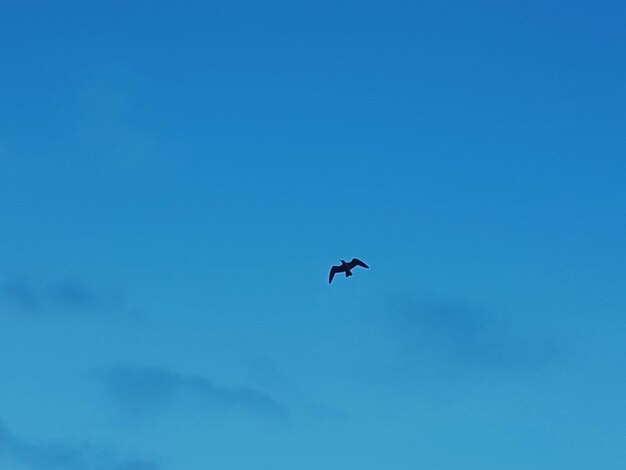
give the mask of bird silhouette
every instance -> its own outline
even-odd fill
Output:
[[[351,270],[357,266],[360,266],[367,269],[370,267],[362,261],[354,257],[349,263],[342,259],[340,260],[342,264],[338,266],[336,265],[332,265],[329,275],[329,283],[331,283],[336,273],[345,272],[345,277],[349,277],[353,275]]]

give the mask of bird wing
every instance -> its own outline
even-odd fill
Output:
[[[364,268],[369,268],[369,266],[362,261],[356,258],[353,258],[348,264],[350,269],[352,269],[357,266],[360,266]]]
[[[331,268],[329,275],[329,283],[331,283],[336,273],[345,271],[346,270],[342,269],[342,266],[336,266],[334,264]]]

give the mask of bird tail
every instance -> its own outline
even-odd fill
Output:
[[[349,277],[353,275],[354,274],[350,271],[346,271],[345,277]]]

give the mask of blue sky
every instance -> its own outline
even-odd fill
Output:
[[[452,0],[417,2],[81,2],[16,2],[0,7],[0,293],[0,465],[12,469],[106,470],[228,469],[556,469],[622,468],[626,463],[626,340],[626,188],[626,5],[618,1],[461,2]],[[339,259],[357,256],[372,267],[327,285],[328,268]]]

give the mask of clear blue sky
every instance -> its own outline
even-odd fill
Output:
[[[200,470],[213,469],[575,470],[626,468],[626,4],[622,1],[457,1],[317,2],[205,2],[109,1],[5,2],[0,11],[0,464],[10,470]],[[372,267],[327,285],[328,268],[339,259],[358,256]]]

